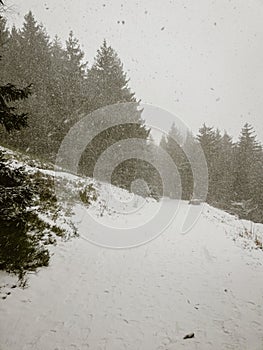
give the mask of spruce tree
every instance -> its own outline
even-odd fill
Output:
[[[50,138],[54,153],[55,154],[68,131],[79,119],[78,112],[84,101],[87,94],[86,87],[86,63],[83,63],[84,54],[81,50],[77,39],[73,36],[73,32],[70,32],[69,37],[66,43],[66,48],[64,49],[58,37],[55,37],[50,47],[51,55],[51,67],[49,81],[49,102],[51,109],[51,115],[53,128],[50,132]]]
[[[107,45],[106,40],[104,40],[102,45],[97,52],[95,59],[95,61],[88,74],[88,82],[89,90],[88,107],[89,111],[95,110],[101,107],[122,102],[136,102],[135,94],[131,92],[128,86],[129,80],[123,70],[123,66],[117,54],[112,47]]]
[[[190,131],[188,131],[185,138],[183,145],[183,149],[185,153],[184,161],[181,165],[182,172],[184,181],[184,196],[187,200],[192,198],[193,196],[194,184],[192,167],[197,165],[200,166],[200,162],[196,161],[198,154],[196,144],[197,142],[193,135]],[[196,196],[200,199],[198,195],[197,193]]]
[[[31,213],[28,209],[32,204],[32,200],[34,195],[32,190],[26,182],[26,175],[23,168],[12,169],[7,165],[2,152],[0,152],[0,225],[1,229],[0,242],[0,268],[10,272],[18,273],[20,278],[22,278],[26,269],[34,269],[39,266],[47,265],[49,260],[49,255],[46,249],[40,250],[37,237],[28,233],[31,227],[31,221],[36,219],[35,214]],[[21,89],[10,83],[0,86],[0,124],[9,132],[14,129],[19,130],[27,125],[27,113],[18,113],[16,108],[11,104],[18,100],[26,100],[30,94],[29,88]]]
[[[3,51],[4,51],[7,45],[9,38],[9,32],[7,28],[6,23],[7,22],[5,18],[0,16],[0,39],[1,55],[3,55]]]
[[[86,175],[93,176],[93,171],[97,160],[103,151],[115,143],[124,139],[137,138],[147,139],[150,131],[145,128],[139,108],[139,103],[136,99],[134,93],[129,90],[127,77],[123,70],[123,66],[117,54],[112,47],[107,45],[105,40],[98,51],[93,65],[88,73],[87,80],[88,93],[87,100],[84,110],[86,112],[91,112],[105,106],[125,102],[132,102],[132,104],[126,106],[130,116],[132,116],[130,120],[127,120],[127,124],[118,125],[110,128],[104,131],[95,137],[87,147],[82,157],[80,164],[80,171]],[[115,184],[118,178],[121,185],[128,188],[130,183],[125,174],[129,171],[134,174],[139,173],[134,169],[139,166],[137,160],[133,159],[119,166],[117,176],[115,172]],[[110,166],[110,158],[108,161]]]
[[[167,139],[165,135],[163,133],[159,144],[160,148],[161,147],[165,150],[167,150]]]
[[[30,89],[30,85],[24,88],[19,88],[11,83],[7,83],[3,84],[5,81],[3,75],[0,79],[0,124],[9,132],[12,130],[19,130],[27,125],[27,113],[19,113],[14,105],[15,101],[20,101],[28,98],[31,92]],[[0,66],[3,71],[5,67],[1,58],[7,54],[7,44],[10,39],[9,33],[6,27],[6,21],[4,17],[0,16]]]
[[[64,77],[65,91],[66,89],[65,101],[68,107],[69,114],[75,111],[80,109],[87,96],[86,76],[87,74],[87,62],[84,61],[84,53],[81,49],[78,39],[74,37],[73,31],[70,31],[69,36],[66,42],[66,48],[65,52],[66,56],[65,69],[66,67],[66,73]]]
[[[49,90],[48,86],[50,66],[50,50],[49,39],[43,27],[37,24],[31,11],[25,17],[23,27],[18,31],[13,27],[6,52],[3,57],[4,69],[3,75],[4,79],[19,87],[23,87],[32,84],[32,96],[17,105],[19,111],[28,110],[28,123],[30,126],[30,131],[26,129],[22,130],[18,133],[11,133],[13,135],[1,134],[7,143],[23,150],[28,150],[32,153],[45,155],[50,151],[49,134],[52,129],[52,121],[50,118],[50,105],[48,100]]]
[[[185,179],[183,171],[183,167],[185,162],[186,162],[186,158],[184,153],[181,147],[183,140],[179,130],[176,128],[174,123],[173,123],[169,131],[167,136],[166,149],[176,166],[179,173],[181,179],[182,193],[182,199],[186,199],[187,195],[185,192]]]
[[[204,124],[199,130],[197,137],[197,139],[201,146],[205,155],[208,168],[208,182],[209,180],[208,187],[209,185],[207,199],[210,203],[216,201],[216,191],[218,178],[220,177],[220,170],[217,166],[217,161],[220,150],[220,146],[221,136],[219,131],[214,129],[213,127],[209,127]]]
[[[225,132],[221,139],[220,139],[218,144],[219,148],[215,162],[217,176],[214,191],[215,198],[218,203],[224,210],[229,208],[234,197],[234,151],[235,147],[231,137]]]
[[[215,158],[218,138],[221,138],[216,133],[213,127],[209,127],[204,124],[203,125],[199,130],[199,132],[197,136],[197,140],[198,140],[205,154],[208,164],[212,166],[212,164]]]
[[[242,129],[236,149],[235,176],[235,181],[234,186],[237,200],[243,202],[243,207],[244,211],[241,215],[247,215],[247,218],[257,221],[262,221],[263,195],[262,184],[263,186],[263,158],[262,145],[257,140],[253,127],[247,123],[246,123]]]
[[[186,145],[187,140],[184,140],[179,130],[176,128],[173,122],[167,136],[162,135],[159,146],[165,150],[169,155],[173,161],[179,173],[182,189],[182,199],[189,199],[191,196],[193,188],[192,184],[191,167],[189,160],[186,155],[183,149]],[[174,196],[171,190],[168,195],[173,198]],[[167,167],[167,164],[163,164],[163,167]],[[175,184],[175,188],[178,187],[178,184]]]
[[[7,84],[0,87],[0,125],[4,126],[4,127],[8,132],[12,130],[19,130],[27,125],[27,113],[17,113],[16,108],[12,105],[12,101],[13,102],[27,98],[30,94],[30,86],[23,89],[18,89],[15,85],[11,84]]]

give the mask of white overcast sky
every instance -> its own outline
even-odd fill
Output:
[[[64,41],[71,29],[79,40],[90,64],[104,38],[118,53],[130,78],[130,85],[142,102],[158,106],[174,114],[190,127],[195,134],[203,122],[221,129],[225,129],[235,138],[246,121],[253,125],[259,138],[263,141],[263,0],[124,0],[8,0],[6,4],[14,4],[13,11],[9,16],[9,22],[21,26],[24,14],[31,10],[38,21],[43,23],[52,38],[56,33]],[[164,129],[170,121],[163,118]]]

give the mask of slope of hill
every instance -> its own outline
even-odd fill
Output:
[[[162,234],[147,243],[132,249],[110,249],[95,244],[101,237],[93,229],[102,228],[104,235],[117,227],[122,235],[126,226],[133,227],[137,224],[150,221],[162,204],[167,212],[173,210],[176,201],[165,199],[159,203],[135,197],[136,208],[130,206],[131,194],[123,190],[65,173],[55,173],[50,169],[39,170],[43,173],[55,177],[63,187],[63,195],[68,195],[62,217],[72,220],[80,236],[64,240],[58,240],[56,245],[49,246],[52,253],[50,266],[29,275],[27,289],[15,288],[15,278],[2,272],[0,276],[1,293],[0,306],[0,350],[7,350],[52,350],[56,349],[129,350],[216,349],[263,350],[263,267],[262,238],[263,225],[253,225],[205,204],[198,219],[187,234],[181,234],[180,230],[189,206],[186,202],[181,202],[174,219]],[[96,193],[90,205],[74,201],[74,195],[90,184]],[[183,339],[185,335],[194,332],[194,338]],[[151,234],[146,232],[145,241],[150,240]],[[94,228],[91,223],[90,216],[95,220]],[[112,201],[112,197],[122,200]]]

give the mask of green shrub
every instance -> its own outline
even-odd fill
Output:
[[[7,166],[2,154],[0,156],[0,269],[16,273],[22,278],[26,270],[34,270],[38,267],[43,266],[47,266],[49,261],[49,251],[40,245],[38,236],[34,233],[40,230],[44,227],[37,215],[29,208],[33,205],[34,192],[27,182],[27,178],[23,168],[13,169]]]

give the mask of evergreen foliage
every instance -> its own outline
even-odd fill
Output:
[[[263,186],[263,155],[262,146],[257,140],[253,127],[246,123],[242,129],[238,142],[234,143],[229,135],[225,132],[222,137],[219,131],[205,125],[200,128],[197,138],[201,145],[205,154],[208,166],[209,176],[209,190],[207,199],[209,203],[237,214],[242,218],[250,219],[259,222],[263,222],[262,212]]]
[[[235,199],[243,203],[241,215],[256,221],[263,221],[262,215],[263,203],[263,156],[262,145],[257,141],[255,132],[252,126],[246,123],[243,128],[236,146],[235,157],[235,178],[234,183]]]
[[[190,199],[192,195],[193,189],[191,166],[189,160],[186,155],[183,149],[183,144],[185,148],[191,144],[187,145],[190,140],[189,136],[184,140],[179,130],[178,130],[173,123],[168,133],[167,137],[162,136],[160,143],[160,147],[161,147],[169,154],[173,161],[179,173],[181,179],[182,193],[182,199]]]
[[[19,274],[19,277],[22,278],[26,270],[33,270],[40,266],[48,266],[49,256],[48,250],[41,247],[39,240],[34,231],[38,230],[39,222],[38,215],[29,209],[32,205],[34,193],[28,183],[27,177],[23,169],[11,170],[5,163],[2,155],[0,161],[0,228],[0,269]]]
[[[1,26],[4,30],[6,43],[2,55],[0,75],[0,82],[12,84],[21,87],[32,84],[32,95],[17,104],[18,110],[27,110],[29,129],[25,129],[9,134],[2,132],[1,137],[5,144],[53,161],[61,141],[76,120],[76,112],[80,107],[86,92],[86,64],[82,62],[84,54],[81,50],[77,40],[71,31],[64,49],[57,37],[52,43],[43,26],[37,23],[32,13],[30,11],[25,17],[23,27],[19,30],[13,27],[11,31],[6,29],[4,20]]]
[[[23,168],[13,169],[7,165],[2,153],[0,151],[0,268],[8,271],[17,273],[21,279],[27,269],[34,269],[40,266],[47,266],[49,259],[49,252],[40,246],[38,237],[31,233],[39,228],[39,220],[37,214],[29,210],[33,202],[34,193],[28,182],[27,176]],[[17,101],[22,101],[28,98],[30,94],[30,85],[23,89],[17,87],[10,82],[0,86],[0,124],[8,133],[12,130],[19,130],[27,126],[27,113],[19,113],[13,104]],[[1,39],[0,47],[6,55],[5,45],[8,35],[5,29],[5,20],[0,18]]]
[[[89,72],[87,77],[89,94],[87,100],[84,110],[89,113],[102,107],[114,104],[127,102],[126,108],[127,113],[130,117],[126,124],[119,125],[107,129],[102,132],[93,139],[87,147],[80,162],[80,172],[89,176],[93,176],[94,167],[100,155],[108,148],[112,145],[125,139],[136,138],[147,139],[151,130],[147,130],[141,118],[141,110],[139,110],[139,103],[136,99],[133,92],[131,92],[128,86],[128,80],[123,70],[123,66],[116,52],[104,41],[97,53],[94,63]],[[122,163],[115,171],[112,179],[113,183],[125,188],[130,189],[130,185],[142,171],[145,164],[137,159],[130,159]],[[109,167],[111,161],[109,158]]]
[[[129,82],[121,61],[114,49],[104,40],[96,55],[93,65],[89,68],[84,59],[84,53],[78,40],[71,31],[65,44],[61,43],[58,37],[51,41],[43,26],[38,24],[30,11],[25,17],[24,23],[21,29],[14,28],[8,29],[4,18],[0,16],[0,123],[3,127],[0,133],[1,141],[5,144],[48,159],[54,160],[62,140],[68,131],[84,114],[88,114],[109,105],[127,103],[127,112],[132,118],[129,123],[110,128],[98,135],[89,143],[80,160],[79,170],[83,175],[93,176],[94,167],[101,154],[112,145],[119,145],[122,140],[136,138],[144,140],[148,146],[142,150],[149,162],[133,158],[124,160],[112,173],[112,183],[130,190],[132,183],[139,178],[144,179],[148,186],[148,193],[158,198],[163,194],[162,181],[156,169],[150,164],[150,160],[157,156],[156,149],[150,146],[152,142],[150,132],[146,127],[141,116],[140,104],[129,87]],[[202,146],[207,162],[209,177],[209,186],[207,200],[211,204],[238,214],[243,217],[263,222],[262,212],[263,194],[263,156],[262,145],[258,142],[253,127],[246,123],[241,132],[238,142],[234,142],[229,135],[204,124],[196,137],[190,134],[183,138],[173,124],[167,136],[163,136],[159,144],[170,156],[176,165],[181,178],[183,194],[183,199],[190,199],[193,194],[193,175],[191,167],[191,154],[196,155],[197,142]],[[107,159],[106,167],[111,168],[111,159]],[[189,160],[185,153],[190,154]],[[164,161],[163,167],[167,167]]]

